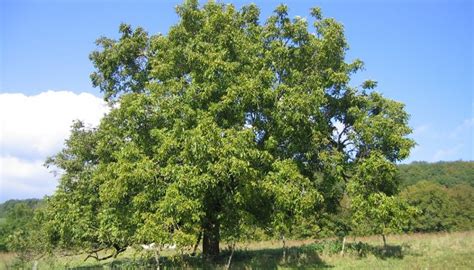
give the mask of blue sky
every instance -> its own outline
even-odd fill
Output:
[[[144,27],[149,33],[166,33],[168,28],[178,21],[173,7],[181,1],[80,1],[0,0],[0,104],[8,104],[0,108],[1,131],[0,201],[10,198],[40,196],[50,193],[56,182],[42,169],[37,168],[45,157],[59,150],[69,127],[71,117],[88,119],[95,124],[105,111],[100,101],[100,93],[91,86],[89,75],[94,69],[87,57],[95,47],[94,41],[101,36],[114,37],[118,36],[118,25],[122,22]],[[474,94],[474,49],[473,44],[474,12],[473,1],[440,0],[356,1],[287,1],[291,16],[309,16],[309,7],[320,6],[325,17],[333,17],[344,24],[349,45],[348,59],[360,58],[365,62],[366,70],[354,77],[355,86],[365,79],[373,79],[379,82],[377,90],[388,97],[405,103],[407,111],[411,114],[410,125],[414,130],[413,137],[418,144],[407,161],[473,160]],[[262,10],[262,19],[266,18],[281,1],[227,1],[239,7],[246,3],[255,2]],[[56,102],[65,102],[63,110],[71,110],[64,114]],[[33,180],[34,175],[41,175],[40,179]],[[52,132],[37,132],[44,128]],[[17,176],[17,171],[29,172]],[[16,182],[21,184],[17,186],[10,183]]]

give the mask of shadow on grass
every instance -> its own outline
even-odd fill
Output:
[[[255,250],[236,250],[232,258],[231,269],[275,269],[279,268],[300,269],[313,269],[332,268],[333,266],[328,264],[321,259],[320,254],[339,257],[342,246],[338,240],[326,240],[310,244],[286,249],[286,256],[284,257],[282,248],[270,248]],[[384,260],[389,258],[402,259],[408,254],[413,255],[408,245],[387,245],[386,247],[360,242],[355,243],[347,243],[344,256],[350,256],[358,258],[362,258],[371,255]],[[162,256],[160,260],[160,269],[224,269],[228,261],[230,253],[228,250],[224,250],[214,263],[205,262],[200,256],[178,255]],[[109,261],[97,262],[88,261],[87,265],[74,267],[51,267],[51,269],[74,269],[78,270],[101,269],[156,269],[157,266],[153,256],[143,256],[138,258],[124,257]]]
[[[303,246],[301,247],[294,247],[287,249],[285,259],[283,256],[283,250],[282,248],[241,251],[235,253],[231,269],[276,269],[279,267],[287,267],[293,269],[324,268],[330,268],[333,267],[323,262],[316,252],[309,250]]]
[[[380,259],[389,259],[387,258],[403,259],[406,254],[410,249],[409,245],[392,245],[380,246],[376,246],[361,242],[353,243],[348,244],[348,250],[360,257],[365,257],[370,254],[371,254]]]
[[[322,261],[316,252],[300,247],[293,247],[286,250],[286,259],[283,258],[283,248],[252,250],[235,250],[231,264],[231,269],[276,269],[280,267],[295,269],[312,269],[331,268],[332,266],[328,265]],[[201,257],[181,256],[172,256],[162,257],[160,263],[160,269],[225,269],[230,253],[224,250],[214,263],[205,262]],[[117,259],[111,262],[107,262],[100,265],[81,266],[67,269],[85,270],[96,269],[156,269],[156,264],[154,259],[132,259],[124,258],[122,259]]]

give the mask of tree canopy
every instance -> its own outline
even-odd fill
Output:
[[[49,213],[53,213],[51,239],[58,245],[75,246],[91,250],[103,247],[114,247],[117,254],[127,246],[136,243],[177,244],[179,248],[191,247],[203,234],[203,254],[210,259],[219,253],[219,240],[232,241],[242,235],[248,226],[267,228],[269,233],[285,235],[300,217],[337,211],[342,197],[347,194],[359,200],[369,200],[375,193],[382,202],[396,193],[395,163],[406,158],[414,144],[407,136],[411,131],[403,104],[386,98],[374,90],[376,82],[368,81],[357,87],[350,86],[350,76],[364,67],[362,61],[345,62],[345,53],[348,48],[342,25],[333,19],[323,17],[318,7],[311,10],[312,28],[304,17],[289,18],[287,6],[280,5],[266,21],[261,24],[259,8],[254,5],[247,5],[238,10],[232,5],[209,2],[200,7],[197,0],[185,2],[176,8],[180,21],[165,34],[150,35],[141,29],[122,24],[118,40],[102,37],[96,42],[100,49],[89,55],[96,69],[91,76],[93,85],[100,88],[111,109],[96,128],[76,122],[63,150],[48,160],[47,164],[58,167],[62,174],[57,191],[48,201]]]

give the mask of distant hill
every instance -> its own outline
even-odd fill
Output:
[[[435,163],[419,162],[414,162],[410,164],[403,164],[398,166],[398,174],[397,176],[401,183],[402,187],[410,186],[420,181],[424,180],[437,183],[449,187],[451,187],[457,184],[465,183],[474,187],[474,161],[456,161],[452,162],[439,162]]]
[[[39,205],[42,200],[40,199],[26,199],[22,200],[12,199],[13,200],[4,201],[6,202],[0,204],[0,219],[3,219],[10,209],[14,208],[16,204],[24,203],[31,208],[35,208]]]

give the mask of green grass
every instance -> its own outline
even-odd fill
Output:
[[[381,258],[371,254],[364,258],[360,258],[333,256],[323,256],[322,260],[338,269],[473,269],[474,263],[474,232],[469,232],[449,233],[427,234],[417,234],[393,236],[388,238],[389,244],[393,246],[398,246],[402,247],[402,252],[400,257],[396,256]],[[374,237],[362,239],[367,243],[376,244],[381,239]]]
[[[322,269],[326,268],[345,269],[472,269],[474,265],[474,231],[468,232],[394,235],[388,237],[388,247],[384,250],[381,238],[377,236],[358,238],[348,237],[344,257],[340,253],[341,243],[333,239],[319,240],[289,241],[285,261],[282,256],[283,252],[280,241],[270,241],[239,244],[233,258],[231,269]],[[66,256],[59,256],[40,259],[37,269],[157,269],[153,264],[154,260],[142,252],[128,250],[115,259],[99,262],[91,260],[84,262],[86,255]],[[224,248],[222,254],[217,263],[212,265],[205,264],[198,258],[187,256],[177,256],[171,252],[164,252],[162,259],[162,269],[184,269],[223,269],[230,253]],[[15,263],[15,256],[11,254],[0,253],[0,269],[12,269]],[[25,269],[31,269],[31,264],[24,265]]]

